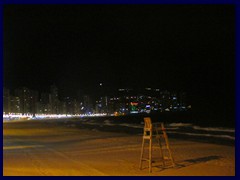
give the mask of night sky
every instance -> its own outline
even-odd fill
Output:
[[[203,109],[207,107],[214,112],[220,112],[227,116],[234,114],[235,84],[235,11],[233,5],[4,5],[4,86],[11,89],[24,86],[41,91],[48,91],[51,84],[55,83],[63,95],[72,95],[79,90],[94,92],[101,81],[105,87],[110,89],[126,87],[149,87],[187,92],[192,105]],[[206,113],[199,110],[199,113]]]

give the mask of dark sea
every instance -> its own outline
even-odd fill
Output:
[[[144,117],[151,117],[153,123],[158,122],[164,122],[165,127],[169,138],[176,138],[196,141],[214,143],[224,145],[228,145],[235,146],[235,131],[234,122],[227,121],[226,123],[214,120],[210,120],[194,121],[191,114],[183,112],[184,113],[171,113],[149,114],[143,114],[141,115],[137,114],[125,116],[116,116],[94,117],[89,117],[70,119],[64,121],[65,125],[71,126],[93,130],[115,132],[119,132],[131,134],[136,134],[140,135],[143,133],[144,121]]]

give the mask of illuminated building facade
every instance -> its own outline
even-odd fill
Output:
[[[57,114],[74,115],[81,114],[104,113],[110,115],[124,115],[138,113],[150,113],[170,111],[170,112],[179,111],[185,111],[189,109],[190,105],[186,101],[186,93],[182,92],[171,92],[164,90],[163,92],[159,89],[149,88],[139,89],[135,90],[130,88],[121,88],[114,92],[109,93],[109,95],[102,93],[98,96],[92,96],[89,94],[84,93],[77,98],[79,99],[72,98],[68,96],[61,100],[59,99],[58,88],[55,86],[50,86],[50,93],[42,92],[39,100],[38,91],[34,91],[29,89],[25,87],[16,89],[15,92],[15,96],[11,96],[9,90],[4,89],[4,112],[7,113],[11,112],[16,113],[29,114],[29,113],[34,115],[35,113],[42,114]]]

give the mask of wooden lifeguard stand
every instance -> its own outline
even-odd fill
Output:
[[[167,135],[166,130],[164,127],[164,123],[152,123],[150,117],[145,117],[144,120],[144,129],[143,136],[141,153],[140,162],[140,169],[142,169],[142,161],[148,161],[149,165],[149,172],[153,171],[152,170],[152,162],[153,164],[152,155],[152,149],[153,143],[152,141],[154,137],[158,143],[160,150],[160,158],[162,161],[164,167],[166,166],[167,160],[170,161],[171,165],[169,166],[173,167],[176,165],[172,156],[172,153],[169,146],[168,136]],[[149,141],[148,153],[148,157],[145,158],[144,155],[145,145],[145,141]]]

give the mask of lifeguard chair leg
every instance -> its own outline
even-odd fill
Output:
[[[152,138],[150,138],[149,143],[149,173],[153,172],[152,171]]]
[[[169,144],[168,137],[165,131],[163,133],[166,145],[166,147],[168,151],[169,157],[172,163],[172,167],[176,166],[175,165],[174,159],[173,158],[172,153],[170,149]]]
[[[140,163],[139,168],[142,169],[142,164],[144,151],[144,146],[145,142],[144,137],[142,141],[142,146],[140,159]]]

